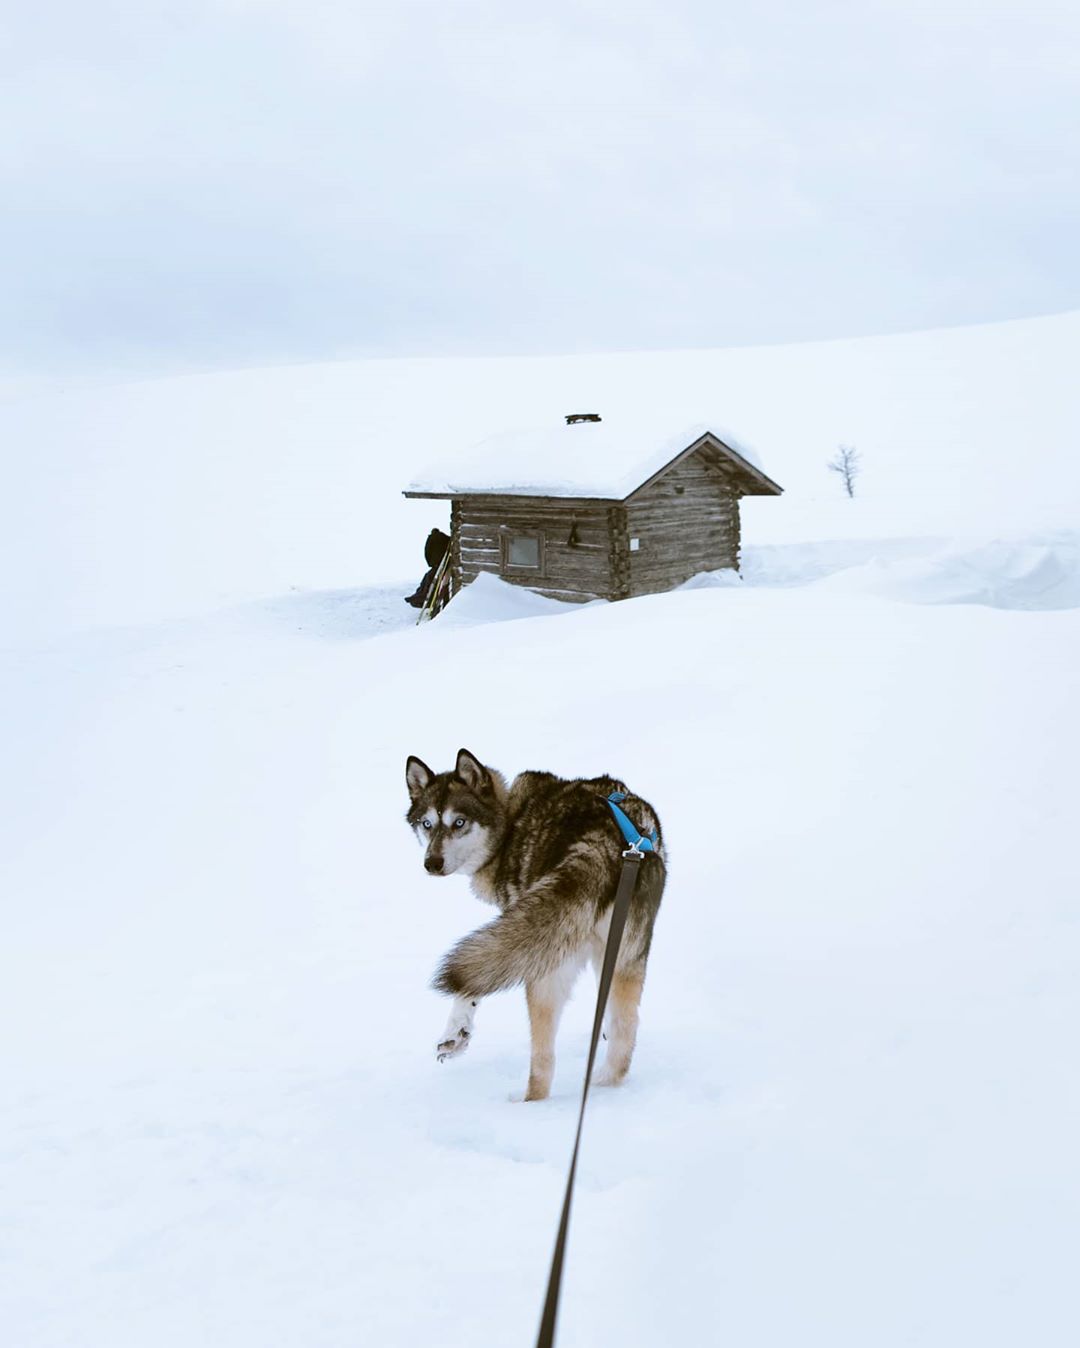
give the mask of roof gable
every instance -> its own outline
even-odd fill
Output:
[[[767,477],[754,451],[726,431],[721,433],[701,424],[676,432],[634,421],[621,424],[615,420],[564,425],[501,434],[484,441],[458,458],[438,464],[418,476],[405,491],[405,496],[447,498],[474,495],[536,496],[573,499],[626,500],[656,482],[668,469],[695,453],[707,450],[722,459],[740,493],[778,496],[782,489]]]
[[[737,449],[710,431],[705,431],[683,450],[627,495],[631,501],[660,480],[674,467],[699,453],[710,452],[714,462],[718,461],[727,471],[740,492],[746,495],[781,495],[783,489],[765,474],[756,456],[748,459],[746,448]]]

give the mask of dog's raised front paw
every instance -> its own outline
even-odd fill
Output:
[[[471,1031],[466,1027],[462,1026],[452,1032],[450,1036],[439,1042],[436,1048],[436,1057],[438,1062],[442,1063],[456,1056],[460,1056],[467,1048],[471,1039]]]

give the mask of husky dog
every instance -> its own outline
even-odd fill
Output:
[[[524,772],[508,787],[502,775],[462,748],[453,771],[436,774],[422,760],[410,755],[405,768],[410,804],[406,817],[425,849],[424,869],[433,876],[468,875],[475,895],[500,909],[500,916],[457,943],[442,960],[432,986],[454,998],[449,1021],[435,1052],[440,1062],[461,1054],[470,1043],[476,1009],[482,997],[524,983],[530,1021],[531,1057],[526,1101],[548,1097],[554,1068],[554,1043],[558,1021],[579,972],[590,959],[599,975],[625,844],[606,799],[613,791],[627,794],[622,808],[644,834],[660,830],[652,807],[612,777],[566,780],[545,772]],[[662,843],[644,859],[630,907],[611,988],[607,1023],[608,1053],[597,1084],[618,1084],[628,1073],[636,1038],[639,1005],[654,922],[667,876]]]

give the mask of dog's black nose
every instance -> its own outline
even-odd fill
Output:
[[[441,874],[443,870],[443,858],[436,856],[426,856],[424,864],[426,871],[431,874]]]

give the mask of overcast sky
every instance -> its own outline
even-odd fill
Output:
[[[370,354],[516,353],[741,344],[872,333],[1036,314],[1080,306],[1080,4],[872,0],[718,5],[707,0],[548,0],[544,5],[476,0],[175,0],[5,0],[0,6],[0,184],[0,374],[121,368],[172,369]]]

